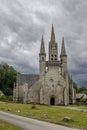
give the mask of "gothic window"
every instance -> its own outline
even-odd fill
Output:
[[[53,57],[53,54],[50,56]]]
[[[56,54],[55,57],[57,57]]]

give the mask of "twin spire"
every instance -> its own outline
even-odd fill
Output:
[[[65,47],[64,38],[63,36],[62,41],[61,53],[60,56],[67,56]]]
[[[61,53],[60,56],[67,56],[65,47],[64,38],[63,36],[62,41]],[[45,53],[44,40],[43,36],[42,34],[41,46],[40,50],[40,54],[47,54]],[[51,37],[51,42],[55,43],[55,38],[54,27],[52,23]]]
[[[45,53],[44,40],[43,36],[42,34],[41,46],[40,50],[40,54],[45,54]]]

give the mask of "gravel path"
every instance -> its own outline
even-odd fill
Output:
[[[40,121],[28,118],[19,116],[17,115],[15,115],[3,112],[0,112],[0,119],[15,125],[20,127],[24,129],[25,130],[80,130],[78,129],[70,128],[63,126],[58,125],[49,123],[47,122]]]

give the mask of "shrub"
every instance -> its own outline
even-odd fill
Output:
[[[7,96],[4,95],[0,96],[0,101],[8,102],[12,102],[13,100],[13,96]]]
[[[7,97],[5,95],[1,95],[3,96],[0,96],[0,101],[7,101]]]
[[[12,101],[11,102],[13,101],[13,96],[7,96],[8,101]]]
[[[81,102],[84,102],[82,103],[87,104],[87,98],[83,98],[82,100],[81,98]]]

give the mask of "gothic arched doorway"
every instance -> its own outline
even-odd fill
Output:
[[[53,97],[51,97],[50,101],[50,105],[55,105],[55,98]]]

